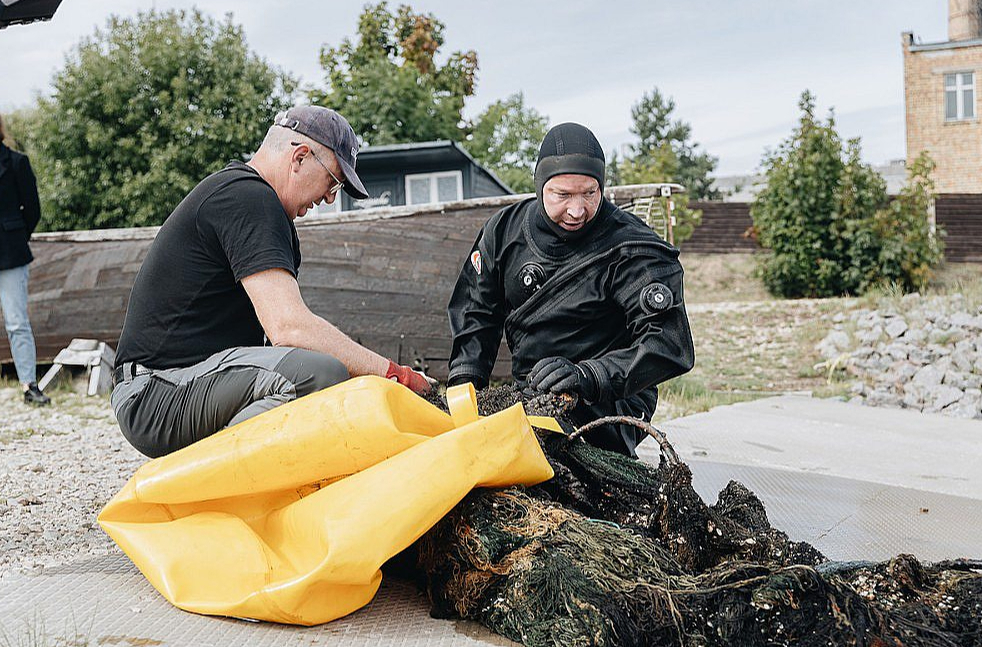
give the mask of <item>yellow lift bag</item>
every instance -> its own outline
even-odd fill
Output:
[[[354,611],[371,601],[381,582],[381,565],[423,535],[473,488],[533,485],[553,477],[521,404],[485,418],[479,418],[471,385],[449,390],[450,416],[397,383],[377,377],[359,377],[274,409],[142,466],[99,515],[99,523],[169,602],[191,612],[309,625],[324,623]]]

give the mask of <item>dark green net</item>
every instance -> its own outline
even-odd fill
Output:
[[[982,647],[982,562],[956,561],[925,565],[904,554],[888,562],[828,562],[816,548],[793,540],[770,525],[762,502],[744,485],[731,480],[713,506],[706,505],[694,491],[688,466],[663,459],[657,467],[557,435],[543,433],[539,440],[557,476],[538,487],[475,491],[417,543],[416,567],[430,597],[433,616],[472,619],[509,638],[529,646],[630,645],[755,646],[776,645],[939,646]],[[517,402],[521,396],[507,386],[480,393],[481,413],[490,414]],[[563,414],[552,402],[529,401],[529,413]]]

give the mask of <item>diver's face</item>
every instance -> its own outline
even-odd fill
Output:
[[[593,177],[575,174],[564,174],[551,177],[543,187],[543,207],[549,219],[566,231],[576,231],[585,226],[597,213],[602,197],[599,182]]]

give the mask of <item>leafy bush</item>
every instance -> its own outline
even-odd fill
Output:
[[[240,159],[257,148],[277,111],[288,106],[295,81],[248,51],[241,28],[233,24],[230,17],[219,23],[196,11],[149,11],[130,19],[111,17],[106,28],[83,40],[68,57],[64,68],[55,75],[53,97],[40,99],[37,110],[25,112],[16,129],[36,169],[43,206],[42,229],[55,230],[157,225],[163,221],[197,182],[233,159]]]
[[[538,149],[547,132],[548,119],[530,106],[526,106],[523,93],[516,93],[503,100],[492,103],[475,120],[472,132],[464,144],[469,153],[482,164],[491,170],[516,193],[534,192],[533,172],[538,158]]]
[[[824,297],[860,293],[885,282],[897,283],[907,289],[921,289],[930,278],[932,268],[941,260],[940,240],[931,230],[929,214],[933,185],[928,177],[933,166],[925,153],[911,166],[909,183],[898,198],[890,202],[883,179],[860,159],[861,152],[858,138],[843,144],[831,115],[824,123],[815,118],[815,98],[806,90],[798,104],[803,112],[798,126],[782,145],[764,158],[766,184],[750,210],[760,243],[771,252],[763,257],[758,271],[771,294],[786,297]]]

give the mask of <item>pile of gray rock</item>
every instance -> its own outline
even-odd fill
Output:
[[[962,295],[930,297],[911,294],[877,309],[863,309],[833,316],[833,329],[817,346],[825,361],[825,365],[830,371],[845,370],[857,379],[852,386],[853,400],[873,406],[905,408],[966,418],[982,419],[982,306],[971,303]]]

